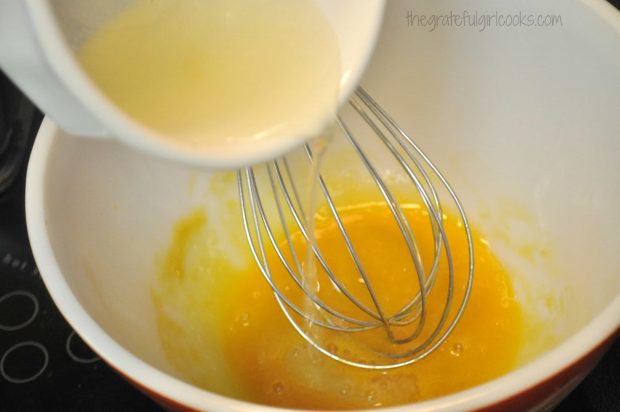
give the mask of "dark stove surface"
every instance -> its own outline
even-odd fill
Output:
[[[25,173],[28,155],[42,116],[10,83],[0,72],[0,411],[143,411],[158,411],[162,409],[120,378],[85,345],[61,316],[43,285],[32,256],[26,231],[24,204]],[[620,341],[617,341],[595,370],[560,406],[557,411],[620,412]],[[613,0],[617,7],[620,0]]]

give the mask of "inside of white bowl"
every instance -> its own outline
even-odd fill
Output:
[[[521,1],[516,12],[561,14],[562,26],[538,28],[423,27],[408,23],[410,13],[432,15],[469,10],[515,12],[512,1],[421,2],[391,0],[388,5],[382,37],[363,84],[439,166],[459,194],[469,216],[512,275],[515,291],[527,315],[530,339],[524,344],[519,365],[533,361],[578,333],[620,295],[620,222],[615,218],[619,197],[620,116],[620,17],[598,1],[568,2],[557,0],[545,2]],[[216,196],[209,187],[212,177],[203,171],[150,158],[111,142],[87,141],[65,135],[48,123],[42,130],[34,152],[43,163],[41,174],[29,176],[29,187],[44,194],[39,212],[45,216],[45,226],[33,227],[29,218],[30,232],[48,232],[49,244],[32,244],[40,269],[51,292],[64,281],[94,323],[65,310],[65,315],[88,341],[93,326],[98,326],[139,359],[174,376],[182,377],[168,362],[159,343],[151,292],[157,269],[157,261],[170,242],[174,222],[197,206],[211,213],[234,213],[236,194],[234,184]],[[41,260],[41,249],[49,246],[53,260]],[[106,347],[96,347],[105,358]]]

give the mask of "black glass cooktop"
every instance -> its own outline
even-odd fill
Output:
[[[53,410],[74,411],[160,411],[159,407],[119,377],[88,348],[72,330],[55,307],[40,278],[30,250],[26,230],[24,206],[25,173],[29,152],[43,115],[26,100],[0,72],[0,411],[48,411]],[[620,341],[618,341],[594,371],[561,405],[557,410],[561,412],[572,411],[620,411]]]

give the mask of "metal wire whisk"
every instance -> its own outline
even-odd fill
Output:
[[[379,190],[399,228],[415,269],[419,290],[399,311],[390,315],[386,314],[343,222],[323,175],[319,172],[317,184],[332,217],[336,223],[359,276],[368,290],[372,304],[365,304],[347,288],[330,267],[319,247],[313,240],[299,192],[307,182],[296,179],[291,162],[286,156],[263,165],[239,170],[237,174],[239,196],[245,233],[254,258],[281,308],[293,327],[312,345],[323,354],[342,363],[366,369],[387,369],[405,366],[422,360],[438,347],[452,331],[464,312],[472,287],[474,266],[472,237],[468,221],[460,201],[448,182],[430,160],[414,142],[366,91],[359,87],[349,102],[357,121],[361,119],[371,133],[364,133],[364,139],[376,138],[382,143],[419,198],[421,204],[427,211],[432,232],[434,252],[431,264],[423,262],[416,237],[390,185],[364,150],[361,139],[356,138],[341,112],[335,122]],[[389,351],[370,349],[373,355],[380,355],[380,360],[365,361],[356,356],[334,353],[326,344],[309,332],[308,325],[321,327],[333,331],[352,334],[381,328],[393,348],[403,348]],[[360,317],[344,314],[322,300],[303,278],[302,259],[296,252],[290,236],[295,231],[300,231],[330,283],[360,311]],[[450,242],[443,225],[444,213],[442,203],[445,198],[449,200],[461,219],[467,240],[468,270],[464,292],[455,298],[455,270]],[[438,322],[427,325],[427,298],[439,275],[448,277],[448,287],[443,310]],[[303,293],[312,306],[296,304],[278,284],[272,275],[274,263],[267,258],[271,250],[278,256],[276,264],[282,265],[294,283]],[[393,329],[413,324],[407,337],[397,337]],[[310,145],[306,144],[304,158],[311,164],[315,156]],[[443,259],[446,270],[438,270]]]

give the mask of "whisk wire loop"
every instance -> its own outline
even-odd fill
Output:
[[[250,240],[249,244],[255,260],[259,265],[261,272],[282,303],[307,320],[329,329],[342,331],[343,329],[330,322],[324,323],[312,317],[289,299],[275,283],[272,277],[266,252],[263,232],[268,238],[280,261],[296,284],[314,304],[334,317],[359,326],[357,329],[351,328],[351,330],[361,331],[369,329],[372,325],[338,312],[320,300],[315,294],[308,290],[306,285],[301,281],[300,276],[292,269],[278,244],[268,219],[259,194],[254,171],[250,167],[246,171],[247,183],[243,184],[242,173],[238,171],[238,185],[241,202],[246,202],[246,192],[244,188],[247,184],[248,199],[252,217],[252,231],[248,214],[248,209],[244,208],[242,215],[246,236]],[[286,234],[287,242],[290,242],[290,235]],[[292,254],[296,257],[294,248],[291,248]],[[273,185],[274,194],[277,186]],[[281,209],[278,205],[279,213],[281,213]],[[260,222],[262,220],[262,231]],[[278,202],[278,196],[275,201]]]
[[[344,294],[347,298],[361,310],[371,317],[377,319],[381,317],[373,312],[350,292],[334,274],[321,253],[313,238],[309,234],[305,223],[306,221],[305,216],[300,215],[288,191],[281,174],[277,174],[278,180],[285,200],[290,209],[295,222],[305,240],[328,277],[337,290]],[[319,175],[319,180],[321,187],[325,187],[323,179]],[[350,318],[343,315],[339,316],[344,320],[349,321]],[[305,148],[311,156],[310,147]],[[333,207],[333,203],[329,197],[328,201]],[[311,293],[304,286],[305,292]],[[303,269],[300,274],[303,275]],[[276,248],[278,247],[274,244]]]
[[[341,236],[345,249],[361,282],[365,286],[370,305],[365,303],[334,273],[313,236],[311,209],[306,211],[298,189],[299,183],[287,156],[261,166],[247,167],[236,173],[244,230],[253,256],[285,316],[300,335],[321,353],[344,364],[369,369],[389,369],[409,365],[425,358],[444,342],[462,316],[471,292],[474,267],[472,234],[463,208],[454,190],[429,158],[383,108],[364,89],[359,88],[349,102],[353,112],[381,143],[409,182],[426,211],[432,235],[432,258],[426,267],[414,230],[389,183],[369,157],[342,113],[335,122],[378,190],[401,234],[415,272],[418,291],[397,309],[387,313],[373,283],[363,263],[322,173],[317,173],[315,183]],[[383,328],[390,349],[370,347],[370,360],[333,353],[315,332],[317,327],[350,334]],[[304,263],[294,245],[293,230],[300,233],[308,254],[316,261],[331,286],[354,307],[360,311],[360,316],[349,315],[323,301],[305,273]],[[455,308],[455,263],[450,240],[444,226],[443,198],[456,207],[466,239],[468,256],[466,280]],[[440,274],[447,279],[447,289],[440,317],[428,328],[428,298]],[[307,302],[301,306],[293,301],[287,292],[290,285],[279,284],[273,276],[275,265],[281,265]],[[305,144],[304,150],[306,160],[311,166],[317,159],[311,145]],[[274,251],[277,260],[269,262],[268,248]],[[268,191],[269,197],[261,198],[262,191]],[[442,260],[446,263],[444,270],[439,271]],[[265,179],[256,178],[259,172]]]

